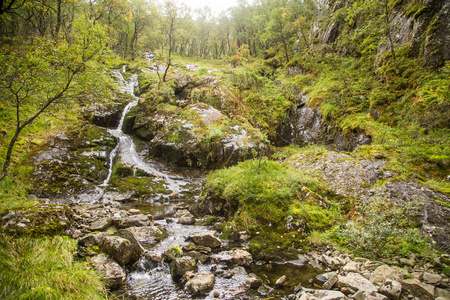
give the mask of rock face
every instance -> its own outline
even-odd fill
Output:
[[[125,271],[112,259],[108,257],[104,254],[101,254],[90,258],[90,261],[94,266],[97,271],[100,275],[105,281],[108,288],[112,290],[119,288],[123,283],[125,281],[126,275]]]
[[[301,104],[295,109],[287,111],[287,118],[277,129],[276,146],[285,146],[291,144],[302,146],[317,144],[325,145],[331,149],[341,151],[353,151],[357,146],[371,144],[372,138],[363,132],[350,132],[344,133],[335,126],[328,123],[323,117],[319,109],[311,107],[306,104],[306,98],[304,97]]]
[[[132,124],[125,125],[132,128],[131,132],[141,139],[148,142],[148,151],[151,156],[158,157],[169,163],[184,167],[202,167],[211,168],[230,165],[247,158],[251,158],[258,153],[267,153],[268,145],[263,135],[244,120],[238,119],[231,120],[213,107],[202,103],[196,103],[183,108],[172,107],[174,111],[169,113],[160,109],[151,114],[137,113],[134,119],[128,119]]]
[[[52,138],[49,142],[43,144],[32,154],[35,167],[32,180],[35,186],[35,192],[37,196],[54,200],[65,203],[82,202],[93,202],[99,195],[90,192],[95,191],[96,186],[102,183],[106,178],[108,174],[109,155],[116,144],[116,140],[106,129],[91,125],[87,125],[79,132],[63,133],[59,133]],[[81,195],[75,199],[75,195]],[[92,172],[93,168],[97,171]]]
[[[83,117],[91,123],[101,127],[110,128],[117,128],[123,111],[126,105],[126,102],[132,100],[132,97],[126,94],[115,94],[115,100],[108,103],[94,103],[93,105],[86,107],[82,109]]]

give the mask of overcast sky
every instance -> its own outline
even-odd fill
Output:
[[[193,10],[207,6],[209,6],[214,14],[217,15],[222,11],[223,11],[233,6],[237,6],[237,0],[182,0],[179,2],[183,2]]]

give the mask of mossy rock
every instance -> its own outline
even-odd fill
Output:
[[[67,205],[58,205],[35,205],[30,207],[13,209],[8,211],[6,214],[1,217],[0,222],[4,230],[9,233],[16,234],[47,235],[53,235],[68,234],[73,225],[71,224],[74,213]]]

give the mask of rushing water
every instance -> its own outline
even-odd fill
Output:
[[[226,272],[229,276],[216,276],[214,288],[209,294],[199,298],[190,295],[178,284],[172,280],[168,263],[154,261],[144,256],[132,271],[128,273],[124,289],[125,295],[134,295],[147,299],[216,299],[217,294],[221,299],[264,299],[278,277],[285,275],[290,275],[289,282],[296,285],[301,282],[304,286],[308,286],[310,278],[318,274],[318,270],[308,265],[292,263],[276,264],[258,264],[246,270],[242,267],[230,269],[225,265],[216,264],[208,262],[204,264],[198,263],[198,273],[204,273],[216,270]],[[136,96],[125,108],[117,128],[109,131],[117,140],[117,145],[110,155],[109,160],[110,167],[107,178],[97,189],[97,201],[106,201],[109,186],[113,171],[114,162],[118,159],[124,164],[143,171],[154,176],[156,180],[160,181],[170,193],[155,197],[161,200],[155,202],[149,198],[145,202],[122,204],[122,208],[137,208],[146,213],[151,213],[156,221],[157,225],[162,227],[169,233],[169,237],[154,246],[149,251],[152,255],[161,257],[164,252],[175,245],[186,245],[188,236],[212,230],[204,226],[184,225],[163,220],[175,212],[180,205],[185,206],[190,203],[196,203],[200,195],[201,177],[191,175],[193,171],[186,173],[175,172],[163,164],[147,158],[137,151],[133,138],[122,131],[122,127],[125,116],[132,108],[138,104],[139,100]],[[134,96],[134,91],[137,85],[137,75],[131,76],[130,80],[126,81],[118,70],[113,73],[121,86],[121,91]],[[245,283],[249,272],[253,272],[263,279],[265,285],[257,290],[249,290]],[[292,293],[293,287],[289,286],[282,294]],[[225,250],[233,248],[225,243],[220,250]],[[126,71],[124,66],[122,72]]]

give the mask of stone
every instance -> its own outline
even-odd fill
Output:
[[[389,299],[394,300],[398,300],[400,297],[402,290],[402,285],[397,281],[389,279],[387,279],[380,288],[380,293],[388,297]]]
[[[215,281],[215,277],[213,273],[207,273],[203,274],[198,274],[189,279],[185,286],[185,288],[190,294],[195,295],[203,295],[213,289]]]
[[[275,289],[278,289],[282,287],[285,283],[287,278],[286,275],[284,275],[278,279],[275,284]]]
[[[170,264],[170,271],[172,278],[176,281],[178,281],[186,272],[191,271],[195,271],[197,267],[197,266],[194,260],[190,258],[175,258]]]
[[[434,274],[426,272],[423,275],[423,281],[428,284],[437,285],[442,281],[442,276],[441,276],[437,274]]]
[[[185,210],[179,210],[175,213],[173,217],[176,219],[177,219],[177,223],[183,224],[186,225],[191,225],[195,223],[195,219],[194,217],[188,210],[184,209]]]
[[[118,289],[122,285],[125,280],[126,276],[125,272],[119,264],[112,259],[108,257],[104,254],[101,254],[90,258],[89,260],[94,266],[96,270],[105,281],[108,288],[112,290]]]
[[[139,243],[143,246],[151,246],[162,240],[167,237],[168,234],[160,228],[156,226],[152,225],[148,226],[136,227],[131,227],[124,229],[120,229],[123,230],[131,231]]]
[[[430,292],[426,286],[418,280],[416,279],[406,279],[399,282],[402,284],[402,288],[412,295],[422,300],[434,300],[434,293],[435,292],[431,293]]]
[[[128,239],[116,236],[108,236],[104,238],[100,244],[100,249],[104,252],[111,256],[116,262],[123,266],[129,264],[136,262],[139,258],[143,251],[141,248],[137,247],[131,243]]]
[[[232,249],[234,250],[220,252],[219,254],[214,255],[211,257],[212,261],[219,263],[225,263],[228,265],[250,266],[253,260],[252,255],[248,252],[244,250],[238,249]]]
[[[112,225],[112,220],[109,218],[103,218],[101,219],[96,221],[91,224],[89,228],[90,231],[103,231],[105,230]]]
[[[190,257],[203,264],[207,262],[209,258],[210,257],[206,254],[202,253],[198,251],[188,251],[190,252],[186,252],[185,255]]]
[[[400,281],[403,277],[401,273],[398,270],[387,265],[381,265],[375,269],[371,275],[370,280],[373,283],[379,286],[381,286],[385,281],[389,279],[391,280]]]
[[[139,227],[146,226],[150,226],[153,224],[152,223],[148,216],[143,214],[138,214],[140,215],[133,215],[125,217],[118,219],[115,220],[115,224],[118,228]]]
[[[360,274],[358,273],[349,273],[345,276],[338,275],[338,280],[336,284],[338,288],[348,287],[356,291],[364,291],[369,293],[378,291],[378,288],[375,286],[368,280]]]
[[[344,294],[338,291],[321,290],[307,289],[303,288],[301,292],[297,294],[297,300],[339,300],[348,299]]]
[[[164,252],[164,256],[165,260],[169,262],[174,260],[174,259],[182,256],[183,252],[180,246],[179,245],[175,245],[168,249]]]
[[[335,284],[338,280],[338,276],[337,273],[333,273],[323,285],[322,288],[326,290],[330,290]]]
[[[262,279],[257,276],[254,274],[250,274],[246,279],[246,284],[250,286],[250,288],[254,289],[258,289],[263,283]]]
[[[213,231],[211,231],[204,233],[195,235],[190,237],[195,244],[197,245],[204,246],[212,248],[216,248],[221,246],[222,242],[221,243],[220,239],[215,236],[217,234]]]
[[[435,296],[440,297],[446,300],[450,300],[450,290],[447,289],[437,288],[436,287],[436,291]]]
[[[141,211],[138,209],[129,209],[128,212],[132,215],[136,215],[141,214]]]
[[[353,272],[355,273],[359,271],[359,267],[360,265],[358,263],[351,261],[347,263],[342,269],[343,271],[348,272]]]
[[[79,239],[78,238],[78,243],[80,246],[87,247],[92,247],[92,246],[100,244],[104,238],[111,235],[111,234],[105,232],[101,232],[99,233],[92,233],[84,236]]]

